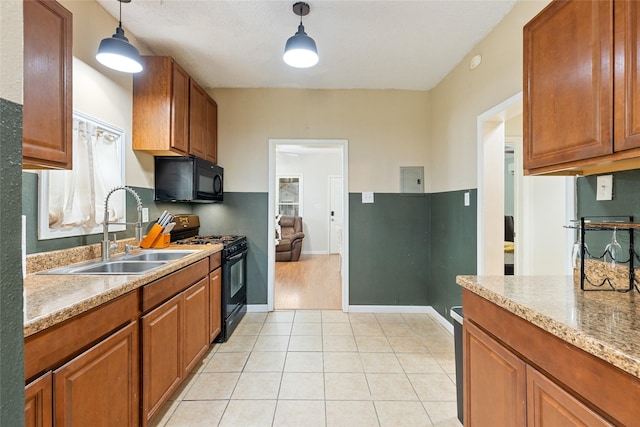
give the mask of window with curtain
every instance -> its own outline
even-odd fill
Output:
[[[38,238],[42,240],[64,237],[102,233],[104,201],[107,193],[113,188],[124,184],[124,148],[125,134],[124,130],[77,111],[73,112],[73,169],[61,171],[39,171]],[[109,201],[109,220],[115,222],[125,222],[126,192],[117,192]],[[122,231],[126,227],[122,225],[112,225],[110,231]]]

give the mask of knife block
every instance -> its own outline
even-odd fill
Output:
[[[140,247],[145,248],[167,248],[170,244],[170,234],[162,234],[163,227],[157,224],[154,224],[149,232],[143,239],[140,243]]]

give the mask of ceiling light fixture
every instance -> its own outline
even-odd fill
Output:
[[[308,68],[317,64],[319,59],[316,44],[314,40],[305,33],[302,21],[302,16],[308,15],[310,11],[309,4],[302,2],[298,2],[293,5],[293,10],[295,14],[300,16],[300,23],[298,27],[298,31],[291,37],[287,40],[283,57],[284,62],[293,67],[300,68]]]
[[[123,72],[132,73],[139,73],[143,68],[139,52],[125,37],[121,22],[122,3],[128,3],[132,0],[118,0],[120,3],[120,11],[118,27],[116,29],[116,33],[110,38],[103,39],[100,44],[95,58],[102,64],[112,69]]]

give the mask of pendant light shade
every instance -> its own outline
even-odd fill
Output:
[[[283,60],[289,65],[296,68],[308,68],[317,64],[319,60],[316,44],[314,40],[306,34],[302,21],[302,16],[306,16],[310,10],[309,5],[302,2],[294,3],[293,10],[295,14],[300,16],[300,23],[297,31],[294,36],[290,37],[286,42]]]
[[[130,73],[138,73],[143,69],[139,51],[129,42],[124,33],[120,19],[119,24],[115,32],[112,37],[103,39],[100,44],[95,58],[102,64],[112,69],[123,72]],[[121,20],[121,8],[123,2],[129,3],[132,0],[118,0],[120,3],[120,18]]]

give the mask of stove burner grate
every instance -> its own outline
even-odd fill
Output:
[[[190,244],[194,245],[209,244],[215,244],[219,243],[226,246],[242,238],[244,236],[230,235],[212,235],[208,236],[196,235],[196,236],[184,239],[179,240],[173,243],[180,244]]]

